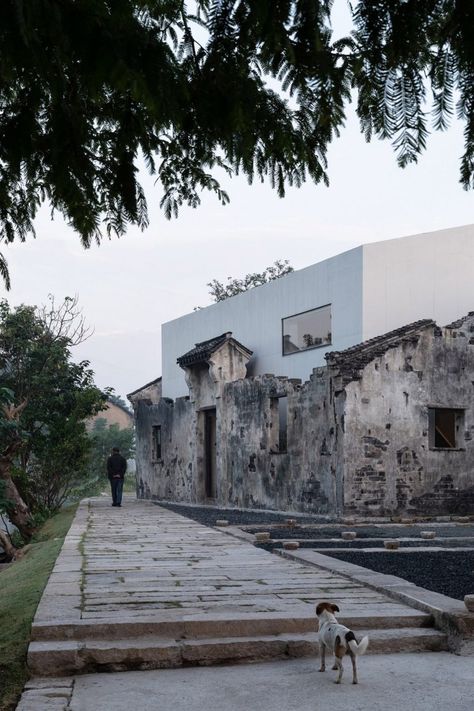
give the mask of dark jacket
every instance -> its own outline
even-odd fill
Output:
[[[107,474],[109,479],[116,478],[124,479],[125,474],[127,466],[127,461],[123,456],[118,453],[114,453],[107,459]]]

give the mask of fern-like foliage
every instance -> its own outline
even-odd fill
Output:
[[[181,205],[198,207],[202,190],[212,191],[223,205],[229,200],[213,173],[220,166],[230,174],[244,173],[248,180],[268,180],[281,197],[289,186],[300,186],[308,179],[327,183],[327,149],[344,124],[347,105],[355,92],[361,129],[368,141],[375,137],[391,140],[400,167],[416,161],[426,146],[429,130],[446,130],[455,111],[465,125],[465,152],[461,162],[461,182],[466,189],[474,185],[474,2],[470,0],[353,0],[353,30],[348,37],[334,41],[331,22],[333,0],[96,0],[3,0],[0,4],[0,242],[23,241],[32,230],[38,209],[45,201],[74,227],[85,247],[107,235],[121,235],[131,223],[145,229],[148,224],[147,202],[138,180],[137,161],[141,155],[162,190],[161,205],[167,217],[177,216]],[[5,260],[1,259],[0,276],[9,277]]]

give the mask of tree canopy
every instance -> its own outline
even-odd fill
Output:
[[[215,302],[219,302],[258,286],[279,278],[294,271],[288,260],[276,260],[271,266],[267,267],[260,273],[250,273],[246,275],[241,279],[237,278],[228,277],[226,284],[215,279],[208,283],[209,293]]]
[[[11,309],[6,301],[0,301],[0,481],[4,481],[3,496],[12,502],[7,512],[26,540],[31,535],[34,525],[32,513],[56,510],[69,494],[73,486],[86,475],[91,444],[86,431],[85,420],[104,408],[108,392],[103,392],[94,385],[93,374],[87,361],[72,363],[70,349],[86,331],[75,323],[84,324],[75,299],[67,299],[61,305],[44,309],[23,305]]]
[[[288,184],[299,186],[307,179],[327,183],[327,147],[344,124],[348,104],[353,97],[364,136],[391,140],[401,167],[416,160],[425,147],[430,128],[444,130],[455,112],[465,124],[465,152],[461,160],[460,181],[466,189],[474,186],[474,3],[470,0],[354,0],[351,4],[353,31],[345,38],[334,39],[331,23],[332,0],[50,0],[3,0],[0,4],[0,239],[9,242],[27,237],[40,204],[45,201],[71,224],[87,247],[104,233],[121,235],[129,223],[147,227],[147,203],[137,175],[140,156],[161,184],[161,205],[167,217],[175,215],[181,205],[198,206],[202,189],[212,190],[223,204],[229,200],[215,176],[215,168],[269,181],[282,197]],[[5,260],[0,259],[0,275],[8,276]]]

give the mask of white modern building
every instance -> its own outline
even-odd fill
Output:
[[[325,364],[324,355],[330,351],[338,351],[420,319],[433,319],[439,324],[447,324],[464,314],[474,310],[474,225],[470,225],[363,245],[254,289],[166,323],[162,327],[162,396],[174,399],[189,394],[182,370],[176,360],[198,343],[227,332],[254,353],[247,369],[250,376],[268,373],[307,380],[313,368]]]

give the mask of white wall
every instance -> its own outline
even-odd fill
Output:
[[[442,327],[474,310],[474,225],[466,226],[363,245],[363,340],[367,339],[423,318],[433,318]]]
[[[162,328],[162,360],[163,396],[174,398],[188,394],[182,371],[175,361],[197,343],[231,330],[237,340],[254,352],[249,369],[250,374],[270,373],[307,380],[313,368],[325,363],[324,354],[330,350],[343,349],[362,340],[362,248],[359,247],[244,293],[164,324]],[[285,356],[282,355],[282,318],[325,305],[332,304],[332,347],[325,346]]]

